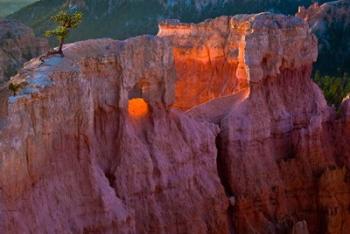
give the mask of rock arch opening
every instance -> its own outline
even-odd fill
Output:
[[[132,98],[128,100],[128,115],[134,118],[141,118],[147,116],[149,112],[149,106],[146,100],[142,98]]]
[[[148,85],[143,83],[145,82],[140,82],[129,92],[128,107],[128,115],[134,118],[140,118],[144,117],[148,115],[150,110],[149,105],[147,101],[144,97],[145,89],[147,89]]]

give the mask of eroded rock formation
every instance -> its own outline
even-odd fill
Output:
[[[297,16],[305,20],[310,26],[312,32],[317,35],[319,42],[319,57],[315,68],[321,72],[327,74],[335,74],[350,73],[350,51],[349,47],[350,33],[350,0],[338,0],[321,4],[315,3],[308,8],[300,7]]]
[[[221,17],[214,20],[198,24],[180,24],[176,22],[168,21],[160,25],[158,36],[167,38],[172,42],[174,49],[174,57],[177,75],[175,108],[187,109],[216,98],[231,95],[238,92],[250,90],[251,84],[260,83],[265,77],[278,75],[283,67],[292,69],[307,65],[311,68],[311,64],[317,59],[316,38],[307,32],[307,26],[295,17],[287,17],[280,15],[259,14],[254,16],[248,15],[239,15],[235,17]]]
[[[44,39],[36,38],[32,30],[24,25],[14,20],[10,20],[0,19],[0,85],[5,81],[7,81],[11,76],[16,74],[18,70],[22,67],[23,63],[45,52],[48,47],[48,42]]]
[[[0,231],[14,233],[244,233],[346,233],[349,220],[349,161],[347,140],[350,136],[349,101],[345,101],[339,113],[328,107],[320,90],[310,79],[312,65],[317,56],[317,42],[305,21],[292,17],[264,13],[256,15],[241,15],[233,17],[222,17],[196,25],[167,22],[161,24],[158,36],[144,36],[121,41],[105,40],[92,40],[67,45],[64,49],[65,57],[51,57],[43,63],[35,59],[28,63],[12,81],[23,86],[17,97],[11,96],[0,112],[0,188],[1,201]]]
[[[23,96],[10,97],[6,125],[1,131],[1,158],[7,162],[1,170],[1,184],[3,191],[2,210],[7,214],[1,219],[2,229],[15,233],[41,232],[54,233],[168,233],[184,232],[199,233],[225,233],[228,228],[226,213],[228,202],[216,171],[216,155],[215,138],[219,129],[210,123],[200,123],[178,112],[167,112],[166,107],[172,102],[174,86],[176,79],[170,45],[165,40],[145,36],[122,42],[109,40],[87,41],[68,46],[65,50],[65,58],[53,57],[42,64],[38,61],[30,62],[12,82],[26,82],[25,87],[22,91]],[[143,98],[148,102],[152,112],[140,119],[128,114],[128,99]]]
[[[328,2],[323,4],[315,3],[307,8],[303,7],[299,7],[297,15],[302,18],[309,22],[311,29],[323,35],[327,29],[329,23],[343,21],[344,25],[342,26],[347,26],[350,22],[349,11],[350,13],[350,4],[348,0],[340,0],[336,1]]]

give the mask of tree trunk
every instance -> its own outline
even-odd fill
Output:
[[[58,52],[59,54],[63,55],[63,49],[64,39],[63,37],[60,41]]]

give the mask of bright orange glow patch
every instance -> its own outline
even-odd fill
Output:
[[[128,111],[129,115],[135,118],[138,118],[143,117],[147,115],[149,111],[149,107],[147,103],[144,99],[140,98],[133,98],[135,99],[130,99],[128,102]]]

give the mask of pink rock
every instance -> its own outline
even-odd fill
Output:
[[[44,53],[48,50],[48,43],[46,39],[35,37],[33,31],[29,28],[22,24],[14,20],[0,19],[0,91],[3,82],[8,81],[10,77],[16,74],[17,70],[19,70],[23,64],[32,58],[40,55]]]
[[[4,213],[0,228],[1,232],[18,233],[176,233],[226,233],[228,229],[227,217],[228,199],[225,194],[217,173],[215,139],[219,129],[211,123],[201,123],[180,112],[166,110],[174,96],[175,72],[171,49],[165,40],[146,36],[122,42],[107,40],[95,40],[66,45],[64,58],[51,56],[43,65],[38,61],[31,61],[11,82],[23,83],[23,88],[17,97],[10,97],[6,116],[1,117],[7,124],[1,129],[0,142],[0,157],[3,163],[0,169],[0,185],[2,189],[2,209]],[[150,105],[150,112],[140,119],[128,114],[128,100],[135,97],[143,98]]]
[[[42,64],[39,60],[31,60],[11,81],[23,85],[17,97],[9,97],[7,104],[0,110],[0,180],[1,208],[0,231],[7,233],[317,233],[325,232],[345,234],[349,220],[348,144],[350,130],[347,100],[339,114],[328,106],[320,90],[310,79],[310,74],[317,55],[317,42],[304,20],[293,17],[263,13],[219,18],[197,24],[185,24],[169,22],[161,24],[158,36],[143,36],[121,41],[105,39],[87,41],[66,45],[64,49],[65,58],[52,56]]]

